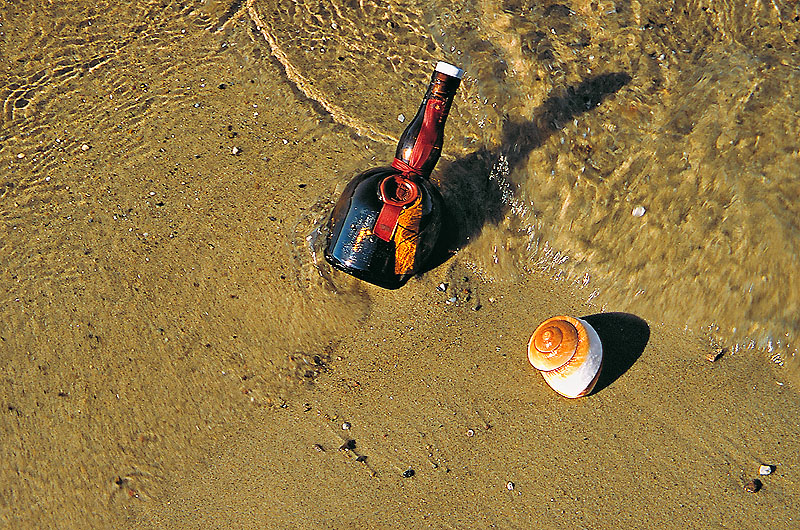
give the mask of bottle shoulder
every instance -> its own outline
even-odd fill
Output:
[[[348,215],[347,212],[354,210],[362,211],[370,210],[379,211],[383,205],[380,188],[384,179],[402,174],[399,170],[390,166],[368,169],[355,176],[346,186],[334,208],[333,215],[334,219],[340,219]],[[443,200],[437,187],[427,178],[414,175],[411,178],[419,191],[420,201],[424,215],[433,210],[441,208]]]

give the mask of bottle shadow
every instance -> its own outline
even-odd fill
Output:
[[[591,325],[599,335],[603,348],[603,363],[599,377],[592,394],[596,393],[609,386],[626,372],[636,361],[641,355],[649,341],[650,329],[647,323],[639,317],[633,314],[618,312],[610,312],[580,317]]]
[[[529,153],[540,146],[550,135],[559,130],[570,120],[598,106],[605,96],[616,92],[632,79],[627,73],[618,72],[599,75],[585,80],[578,85],[565,88],[560,94],[551,97],[535,110],[530,121],[518,122],[508,119],[504,121],[501,145],[493,150],[484,147],[443,167],[439,177],[439,186],[446,208],[441,234],[433,255],[424,268],[423,272],[437,267],[445,262],[474,237],[478,235],[487,223],[498,224],[507,212],[513,191],[505,180],[496,178],[497,167],[500,162],[509,171],[525,160]]]

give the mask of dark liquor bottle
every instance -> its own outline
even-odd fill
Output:
[[[416,115],[402,134],[391,166],[371,169],[358,175],[348,184],[335,206],[331,216],[325,257],[334,267],[368,282],[387,288],[399,288],[423,266],[436,246],[441,226],[444,206],[440,193],[428,179],[441,154],[445,121],[464,71],[448,63],[438,62],[428,89]]]

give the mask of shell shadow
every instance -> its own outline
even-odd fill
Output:
[[[442,232],[433,255],[422,270],[426,271],[438,267],[481,232],[486,223],[496,224],[503,220],[510,206],[509,199],[514,193],[509,183],[497,173],[510,171],[526,160],[529,153],[541,146],[546,139],[574,118],[595,108],[608,96],[615,93],[632,79],[626,72],[614,72],[591,77],[574,86],[569,86],[559,90],[534,111],[530,120],[522,121],[513,120],[506,116],[503,126],[501,144],[493,149],[483,147],[472,153],[445,165],[440,172],[437,183],[443,197],[447,213],[444,217]]]
[[[596,393],[610,385],[625,373],[636,361],[641,355],[649,340],[650,334],[650,328],[644,320],[633,314],[617,312],[590,315],[581,317],[597,331],[603,346],[603,364],[598,381],[591,394]]]

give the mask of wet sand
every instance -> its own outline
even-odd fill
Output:
[[[571,303],[569,293],[556,293],[550,282],[535,279],[514,284],[484,284],[471,276],[485,302],[478,312],[463,304],[447,305],[447,295],[435,291],[436,282],[453,278],[438,271],[396,293],[374,292],[373,315],[334,348],[330,364],[313,386],[299,390],[281,406],[260,412],[212,445],[198,469],[181,470],[169,479],[168,501],[144,510],[141,528],[277,527],[318,528],[474,527],[645,528],[791,527],[795,522],[797,448],[795,390],[780,385],[758,360],[737,355],[708,363],[706,342],[652,322],[646,325],[629,315],[595,316],[605,340],[612,342],[606,367],[613,373],[591,397],[570,401],[556,395],[530,367],[523,352],[529,329],[551,313],[585,314],[591,310]],[[744,488],[763,462],[778,466],[758,493],[747,493]],[[349,440],[356,442],[352,451],[340,449]]]
[[[39,82],[35,57],[19,76],[37,91],[4,122],[0,203],[4,233],[1,245],[0,378],[0,523],[10,528],[310,528],[391,527],[714,528],[790,528],[798,524],[798,391],[759,355],[740,352],[709,363],[710,340],[670,325],[625,314],[544,273],[505,274],[500,280],[478,267],[488,244],[479,238],[443,264],[395,292],[374,288],[339,275],[331,286],[314,273],[302,242],[309,224],[340,184],[366,163],[391,157],[392,147],[355,134],[296,91],[249,24],[214,32],[226,9],[219,12],[181,13],[177,7],[154,17],[157,29],[110,52],[74,58],[74,71]],[[558,313],[591,317],[607,347],[607,366],[596,393],[572,402],[556,395],[526,361],[527,337],[541,320]],[[776,466],[756,494],[744,490],[762,463]]]

